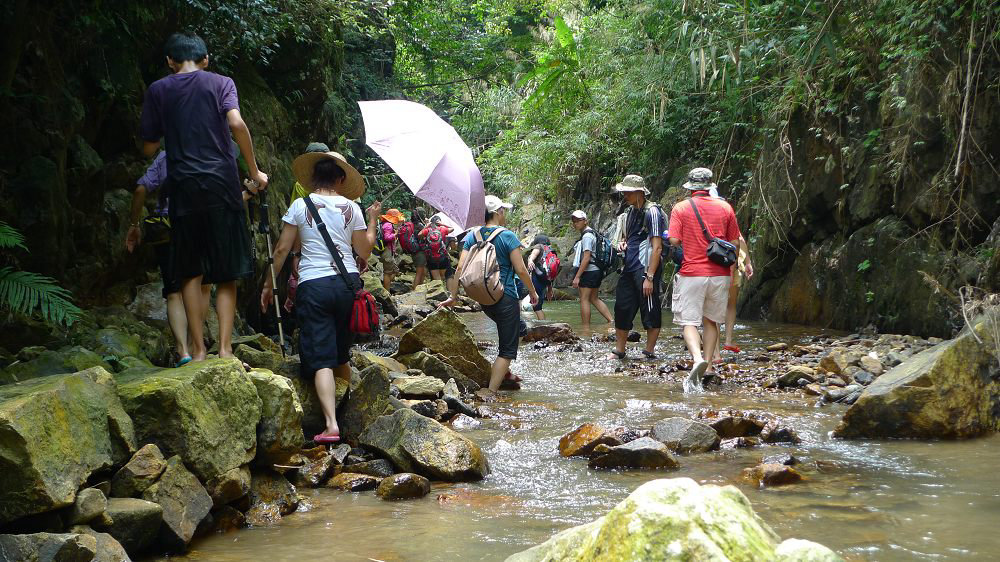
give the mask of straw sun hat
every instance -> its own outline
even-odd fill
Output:
[[[294,161],[292,165],[293,174],[299,183],[312,192],[315,188],[312,180],[315,164],[322,160],[332,160],[345,172],[346,177],[342,186],[337,190],[339,194],[348,199],[354,200],[362,196],[365,190],[365,185],[362,177],[358,171],[346,161],[342,155],[336,152],[313,152],[300,155]]]

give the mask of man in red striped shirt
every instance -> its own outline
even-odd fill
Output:
[[[691,197],[676,204],[671,211],[669,226],[669,244],[683,247],[683,263],[675,280],[672,301],[674,323],[682,326],[684,339],[694,361],[689,380],[695,387],[700,388],[702,379],[719,339],[719,324],[724,323],[731,279],[730,268],[709,260],[706,253],[710,238],[714,237],[737,244],[741,235],[733,209],[726,201],[710,197],[710,190],[717,187],[712,181],[712,172],[706,168],[695,168],[689,173],[688,180],[683,186],[691,192]],[[707,236],[698,220],[696,210],[707,230]],[[698,329],[703,326],[704,342]]]

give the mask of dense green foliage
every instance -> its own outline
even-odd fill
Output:
[[[32,315],[36,313],[48,324],[69,326],[80,317],[81,310],[72,303],[72,295],[65,289],[59,286],[55,280],[39,274],[23,271],[8,266],[0,268],[0,308],[19,314]],[[24,244],[24,237],[15,229],[0,220],[0,250],[10,250],[16,248],[27,250]]]

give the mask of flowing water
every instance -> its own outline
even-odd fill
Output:
[[[614,372],[616,363],[604,359],[610,344],[584,344],[584,353],[554,352],[523,346],[512,371],[524,377],[523,389],[502,402],[484,407],[491,417],[462,433],[482,445],[494,472],[480,483],[438,485],[422,500],[389,503],[378,499],[371,493],[352,494],[323,489],[301,491],[306,499],[300,512],[286,517],[277,527],[252,529],[204,538],[194,544],[187,560],[256,560],[269,562],[315,560],[498,560],[549,538],[554,532],[598,518],[646,480],[665,477],[690,477],[702,483],[735,484],[749,497],[757,513],[783,538],[795,537],[821,542],[853,560],[975,560],[1000,558],[1000,435],[963,442],[844,442],[829,436],[846,407],[839,405],[815,406],[815,397],[712,390],[697,394],[684,394],[679,376],[665,380],[654,365],[639,375]],[[561,458],[556,448],[560,435],[587,421],[644,428],[668,416],[691,416],[703,408],[734,408],[766,412],[782,417],[804,440],[800,445],[738,449],[681,457],[681,469],[664,472],[599,472],[587,469],[586,460]],[[790,452],[804,461],[806,482],[784,487],[760,490],[739,480],[741,470],[759,463],[763,456]],[[747,351],[778,341],[795,342],[818,334],[817,329],[769,324],[738,325],[734,341]],[[551,320],[570,322],[579,330],[576,302],[556,302],[546,305]],[[682,342],[673,338],[667,311],[659,352],[671,358],[683,358]],[[476,337],[495,340],[494,325],[482,315],[463,315]]]

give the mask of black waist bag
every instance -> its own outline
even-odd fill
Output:
[[[729,242],[718,238],[711,235],[702,219],[692,197],[689,201],[694,211],[708,245],[706,249],[706,255],[710,261],[719,265],[726,267],[730,267],[737,262],[737,250],[736,246]]]

